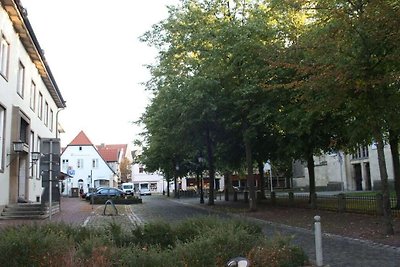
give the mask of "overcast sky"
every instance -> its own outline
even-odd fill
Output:
[[[62,145],[67,145],[82,129],[94,144],[106,143],[110,144],[123,143],[132,143],[140,129],[129,122],[137,120],[144,111],[145,107],[149,102],[149,95],[141,84],[150,78],[149,71],[142,65],[155,63],[156,50],[139,41],[138,37],[148,30],[155,24],[168,16],[166,5],[176,5],[179,0],[114,0],[110,1],[102,0],[22,0],[22,4],[27,10],[29,19],[60,90],[66,102],[67,108],[59,113],[59,119],[66,133],[61,135]]]

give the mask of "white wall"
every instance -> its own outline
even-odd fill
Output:
[[[157,184],[157,188],[156,190],[152,190],[152,192],[162,193],[163,191],[167,189],[167,187],[165,181],[163,181],[163,177],[164,176],[159,173],[145,173],[147,172],[140,173],[139,169],[141,165],[137,164],[133,164],[131,168],[132,168],[132,181],[134,184],[137,183],[149,183],[149,187],[150,189],[150,184],[153,183]]]
[[[57,106],[48,91],[35,65],[31,60],[14,29],[8,15],[0,5],[0,33],[4,35],[10,45],[8,72],[7,78],[0,75],[0,86],[1,90],[0,99],[0,105],[6,109],[5,131],[4,142],[5,147],[4,160],[4,169],[0,171],[0,179],[1,183],[0,190],[0,205],[7,204],[10,200],[10,182],[10,166],[6,167],[15,157],[11,146],[12,142],[18,140],[12,140],[11,133],[13,127],[12,112],[13,106],[19,107],[20,111],[29,121],[31,130],[34,134],[33,144],[30,144],[30,151],[38,151],[38,137],[43,138],[52,138],[56,137],[56,120]],[[26,183],[27,193],[25,196],[26,200],[36,201],[37,196],[41,196],[42,190],[41,181],[36,170],[36,166],[34,166],[34,174],[27,177]],[[49,107],[53,112],[53,116],[52,132],[50,126],[46,126],[43,120],[38,118],[38,107],[39,91],[42,93],[44,101],[48,103]],[[24,88],[24,93],[22,97],[17,93],[17,79],[18,67],[20,60],[25,67]],[[35,110],[30,109],[30,91],[32,79],[36,85],[36,97]],[[22,161],[26,162],[26,169],[30,168],[30,160],[29,155],[24,155]]]
[[[357,159],[351,159],[351,155],[347,155],[342,152],[339,152],[342,157],[342,164],[339,160],[339,154],[325,155],[323,160],[326,160],[326,165],[317,166],[320,161],[320,157],[314,157],[316,166],[315,168],[316,182],[316,186],[325,186],[330,182],[336,182],[340,183],[343,182],[344,190],[356,190],[355,174],[354,167],[355,164],[361,164],[362,168],[362,184],[363,190],[366,190],[366,183],[367,173],[365,164],[369,163],[370,169],[370,175],[372,190],[374,185],[374,181],[381,181],[376,146],[371,144],[368,148],[368,157]],[[394,178],[393,173],[393,164],[389,145],[386,145],[384,149],[386,163],[386,167],[389,181],[393,181]],[[294,178],[294,187],[303,187],[309,185],[308,174],[307,168],[305,168],[305,178]]]
[[[84,192],[87,192],[89,187],[97,187],[103,185],[110,186],[114,186],[113,180],[114,178],[114,173],[107,164],[100,156],[96,149],[91,145],[84,146],[67,146],[67,147],[61,156],[61,168],[62,172],[72,174],[73,177],[66,180],[65,190],[64,195],[69,194],[72,187],[78,187],[83,186]],[[78,168],[78,159],[83,160],[83,167]],[[98,166],[93,168],[92,161],[97,159],[98,163]],[[79,179],[83,179],[83,183],[78,183]],[[68,165],[64,164],[65,160],[68,160]]]

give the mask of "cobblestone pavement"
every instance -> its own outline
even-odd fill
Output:
[[[149,222],[160,221],[174,222],[180,220],[190,217],[218,214],[224,217],[244,217],[241,215],[224,212],[216,211],[211,207],[206,204],[199,204],[199,200],[195,198],[188,198],[174,199],[156,195],[143,197],[143,204],[122,206],[117,205],[118,209],[118,215],[108,216],[103,216],[104,205],[91,205],[86,201],[75,198],[63,198],[61,203],[61,212],[52,216],[52,222],[62,222],[81,226],[100,227],[104,226],[112,222],[116,222],[125,225],[133,226]],[[400,267],[400,248],[335,235],[323,234],[323,256],[325,266],[336,267]],[[315,259],[314,236],[311,229],[298,228],[253,218],[246,216],[246,218],[255,222],[260,223],[265,234],[271,236],[279,234],[292,237],[293,243],[302,247],[309,256],[311,260]],[[33,223],[48,223],[48,220],[31,221],[13,220],[0,220],[0,226]],[[221,204],[223,200],[216,199],[216,205]],[[105,214],[112,214],[112,211],[107,210]]]

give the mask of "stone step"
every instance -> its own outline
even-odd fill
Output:
[[[20,203],[8,205],[4,208],[0,215],[0,219],[20,219],[24,220],[33,219],[44,219],[50,216],[50,209],[48,205],[43,205],[35,203],[36,204],[28,203]],[[57,214],[60,210],[60,206],[58,201],[57,203],[53,203],[52,208],[51,214]]]

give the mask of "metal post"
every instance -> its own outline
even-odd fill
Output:
[[[92,186],[91,201],[91,205],[93,211],[94,199],[94,195],[95,191],[94,186],[94,180],[92,171],[91,169],[91,174],[90,174]]]
[[[344,192],[344,188],[343,173],[343,158],[340,151],[338,151],[338,159],[340,166],[340,170],[341,186],[341,191]]]
[[[49,219],[51,222],[52,218],[52,175],[52,171],[53,151],[53,142],[54,141],[50,140],[49,148],[50,152],[49,157],[49,193]]]
[[[204,204],[204,198],[203,183],[203,175],[204,174],[200,173],[200,204]]]
[[[319,266],[323,266],[322,244],[321,223],[320,220],[322,219],[318,215],[314,217],[315,223],[314,221],[315,235],[315,240],[316,258],[316,265]]]
[[[270,191],[273,192],[274,192],[273,185],[272,169],[272,165],[269,166],[271,166],[270,171]]]

